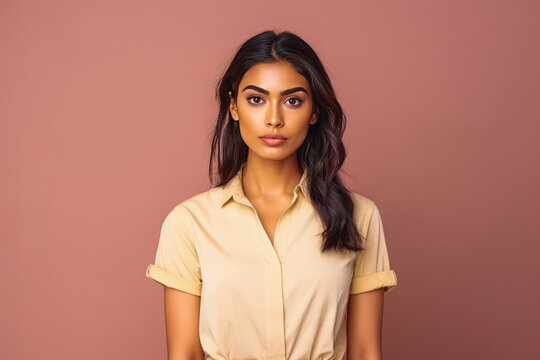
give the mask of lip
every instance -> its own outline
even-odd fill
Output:
[[[277,139],[281,139],[286,140],[286,137],[280,136],[282,135],[274,134],[268,134],[260,137],[262,138],[266,138]]]
[[[270,146],[278,146],[285,142],[287,138],[284,137],[279,135],[273,134],[269,134],[267,135],[261,136],[260,139],[266,144]]]

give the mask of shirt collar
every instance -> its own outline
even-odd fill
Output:
[[[243,164],[234,177],[222,187],[222,196],[220,206],[224,206],[232,196],[237,202],[245,196],[242,186],[242,174],[244,167]],[[305,168],[302,176],[298,184],[295,186],[294,191],[300,190],[306,199],[310,199],[308,190],[307,185],[307,168]]]

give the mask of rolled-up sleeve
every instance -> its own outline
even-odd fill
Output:
[[[384,287],[384,292],[389,292],[397,286],[397,277],[395,272],[390,266],[389,257],[383,228],[381,216],[377,207],[373,202],[372,211],[364,244],[364,250],[357,252],[354,265],[354,271],[349,293],[354,294],[366,292]]]
[[[189,213],[180,203],[167,215],[162,225],[154,263],[149,265],[146,270],[146,277],[156,281],[168,287],[200,296],[202,288],[202,283],[199,259],[195,242],[195,235]]]

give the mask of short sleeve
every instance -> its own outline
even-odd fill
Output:
[[[365,249],[357,253],[354,265],[354,271],[349,294],[354,294],[366,292],[380,288],[385,288],[385,292],[391,291],[397,284],[397,277],[395,271],[390,268],[388,252],[380,213],[376,205],[373,202],[371,217],[368,226],[366,238],[364,244]]]
[[[202,288],[202,283],[199,260],[195,244],[194,230],[187,210],[181,205],[177,205],[167,216],[162,225],[154,263],[149,265],[146,270],[146,276],[168,287],[172,288],[200,296]]]

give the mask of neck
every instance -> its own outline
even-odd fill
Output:
[[[271,160],[261,158],[249,152],[242,176],[242,184],[245,195],[249,198],[261,198],[276,199],[283,196],[291,196],[295,187],[301,179],[302,173],[298,166],[296,152],[288,158],[281,160]]]

